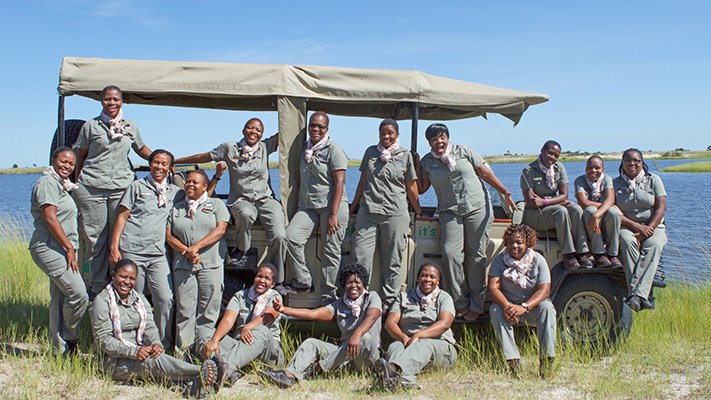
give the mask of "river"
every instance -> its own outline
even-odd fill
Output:
[[[711,236],[711,209],[701,200],[711,198],[711,173],[666,173],[657,171],[668,166],[696,160],[651,160],[649,166],[651,171],[660,175],[664,183],[668,197],[668,209],[665,217],[669,241],[663,256],[664,268],[669,279],[679,281],[694,282],[711,280],[711,247],[708,243]],[[19,235],[27,238],[31,232],[31,219],[29,211],[31,187],[40,175],[0,175],[0,238],[5,238],[9,235]],[[518,187],[520,172],[527,163],[491,164],[498,178],[514,193],[514,199],[518,201],[523,198]],[[349,201],[353,197],[359,177],[358,168],[348,168],[346,180],[346,191]],[[575,178],[584,172],[585,162],[565,162],[571,184]],[[436,206],[436,201],[433,190],[431,189],[421,196],[421,204],[425,206]],[[617,177],[618,162],[606,161],[607,173]],[[229,189],[229,179],[222,179],[217,186],[217,193],[227,193]],[[271,170],[273,187],[277,194],[279,190],[278,170]],[[207,171],[210,176],[214,171]],[[570,191],[572,199],[573,187]]]

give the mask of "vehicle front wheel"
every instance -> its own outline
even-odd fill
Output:
[[[596,275],[580,274],[566,279],[553,302],[557,311],[559,331],[559,336],[565,341],[571,341],[576,343],[597,345],[612,344],[618,340],[629,335],[633,321],[631,309],[624,303],[625,290],[613,279],[604,275]]]

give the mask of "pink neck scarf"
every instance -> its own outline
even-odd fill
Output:
[[[623,172],[621,175],[623,179],[628,185],[627,192],[631,192],[635,190],[638,184],[642,182],[644,179],[645,175],[645,171],[642,169],[636,176],[632,178],[628,177],[626,173]]]
[[[418,284],[416,287],[416,293],[420,300],[420,307],[424,309],[431,303],[435,301],[440,292],[440,289],[437,285],[433,291],[426,295],[421,290]]]
[[[244,138],[240,140],[239,145],[241,148],[241,153],[239,159],[247,161],[251,159],[256,151],[260,148],[259,147],[260,142],[258,142],[253,146],[249,146]]]
[[[541,160],[540,155],[537,160],[537,164],[540,170],[545,174],[546,178],[546,183],[548,187],[552,190],[557,190],[557,187],[555,179],[555,174],[554,165],[551,165],[550,168],[546,167]]]
[[[455,170],[456,165],[456,161],[452,155],[451,157],[452,145],[449,143],[444,153],[440,156],[436,155],[435,153],[431,151],[430,154],[436,159],[446,164],[450,172]]]
[[[377,145],[377,149],[380,153],[380,160],[387,163],[389,161],[393,158],[393,153],[400,149],[399,137],[391,146],[387,148],[383,147],[380,143]]]
[[[59,181],[65,191],[69,192],[70,191],[78,188],[79,186],[71,181],[69,178],[61,178],[61,177],[56,171],[53,166],[49,166],[51,167],[47,167],[46,172],[52,176]]]
[[[196,200],[190,199],[188,201],[188,216],[189,218],[193,218],[198,208],[208,200],[208,199],[207,191],[203,193],[201,197]]]
[[[527,274],[533,265],[535,254],[531,248],[528,248],[522,258],[519,260],[514,259],[507,251],[504,251],[503,256],[504,263],[508,268],[503,273],[504,277],[510,280],[523,289],[527,289],[528,280],[527,279]]]
[[[164,178],[162,182],[158,182],[151,176],[153,175],[149,175],[145,178],[149,185],[155,190],[157,197],[157,203],[159,208],[165,207],[166,205],[167,182],[167,178]]]
[[[602,189],[606,176],[604,173],[595,181],[590,180],[586,174],[586,182],[588,186],[592,189],[591,195],[591,199],[595,201],[599,201],[602,196]]]
[[[360,317],[360,315],[365,298],[365,296],[368,292],[366,289],[359,297],[355,299],[351,299],[344,293],[343,300],[344,304],[350,309],[352,314],[356,320]]]
[[[307,141],[306,146],[304,153],[304,157],[308,164],[312,161],[313,154],[323,148],[326,144],[329,139],[329,135],[325,134],[321,140],[317,144],[312,144],[310,137]]]
[[[123,124],[124,120],[122,110],[120,110],[117,116],[113,119],[109,116],[102,112],[99,117],[102,122],[107,125],[108,129],[108,134],[111,140],[119,140],[125,136],[131,137],[132,135],[128,124]]]
[[[118,306],[116,293],[112,281],[106,287],[108,293],[109,299],[110,319],[112,323],[114,337],[126,346],[133,347],[137,346],[127,341],[123,338],[120,317],[120,312]],[[146,309],[139,295],[132,290],[129,296],[134,295],[136,299],[133,304],[133,307],[139,315],[139,325],[137,331],[137,336],[136,341],[139,345],[143,345],[144,340],[143,340],[146,324],[147,314]]]

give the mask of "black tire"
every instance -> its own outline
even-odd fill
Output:
[[[76,141],[83,126],[85,122],[84,120],[73,119],[69,119],[64,121],[65,130],[64,135],[64,146],[71,147]],[[58,135],[59,129],[56,129],[51,143],[50,150],[49,154],[51,159],[51,155],[58,146]]]
[[[633,323],[632,310],[623,302],[626,291],[613,278],[599,274],[580,274],[566,278],[553,302],[556,307],[559,330],[559,335],[563,340],[581,344],[601,345],[612,344],[629,335]]]

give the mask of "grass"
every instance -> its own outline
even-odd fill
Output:
[[[697,162],[680,164],[672,166],[662,169],[662,172],[711,172],[711,161],[707,161],[703,162]]]
[[[414,395],[431,399],[471,398],[611,398],[616,399],[659,398],[711,398],[711,342],[707,334],[711,331],[711,283],[698,286],[673,283],[666,289],[657,291],[657,311],[637,313],[631,337],[616,346],[597,348],[559,343],[554,376],[544,381],[537,377],[538,364],[537,343],[534,330],[521,329],[517,335],[525,369],[521,380],[509,378],[489,325],[457,330],[459,353],[457,365],[449,371],[425,371],[418,378],[422,390],[416,393],[384,393],[370,389],[373,380],[364,373],[345,372],[302,382],[286,392],[265,383],[252,371],[233,388],[223,390],[213,398],[294,399],[321,399],[405,398]],[[152,383],[130,386],[117,384],[104,374],[91,349],[91,332],[87,320],[83,326],[81,348],[89,355],[67,358],[52,356],[47,338],[48,279],[34,264],[23,240],[5,237],[0,245],[0,341],[6,345],[0,351],[0,398],[32,399],[37,398],[77,399],[82,398],[180,398],[180,393]],[[283,343],[288,360],[303,338],[322,335],[313,328],[300,328],[297,335],[293,326],[286,325]],[[23,343],[30,351],[18,350],[18,344]]]

